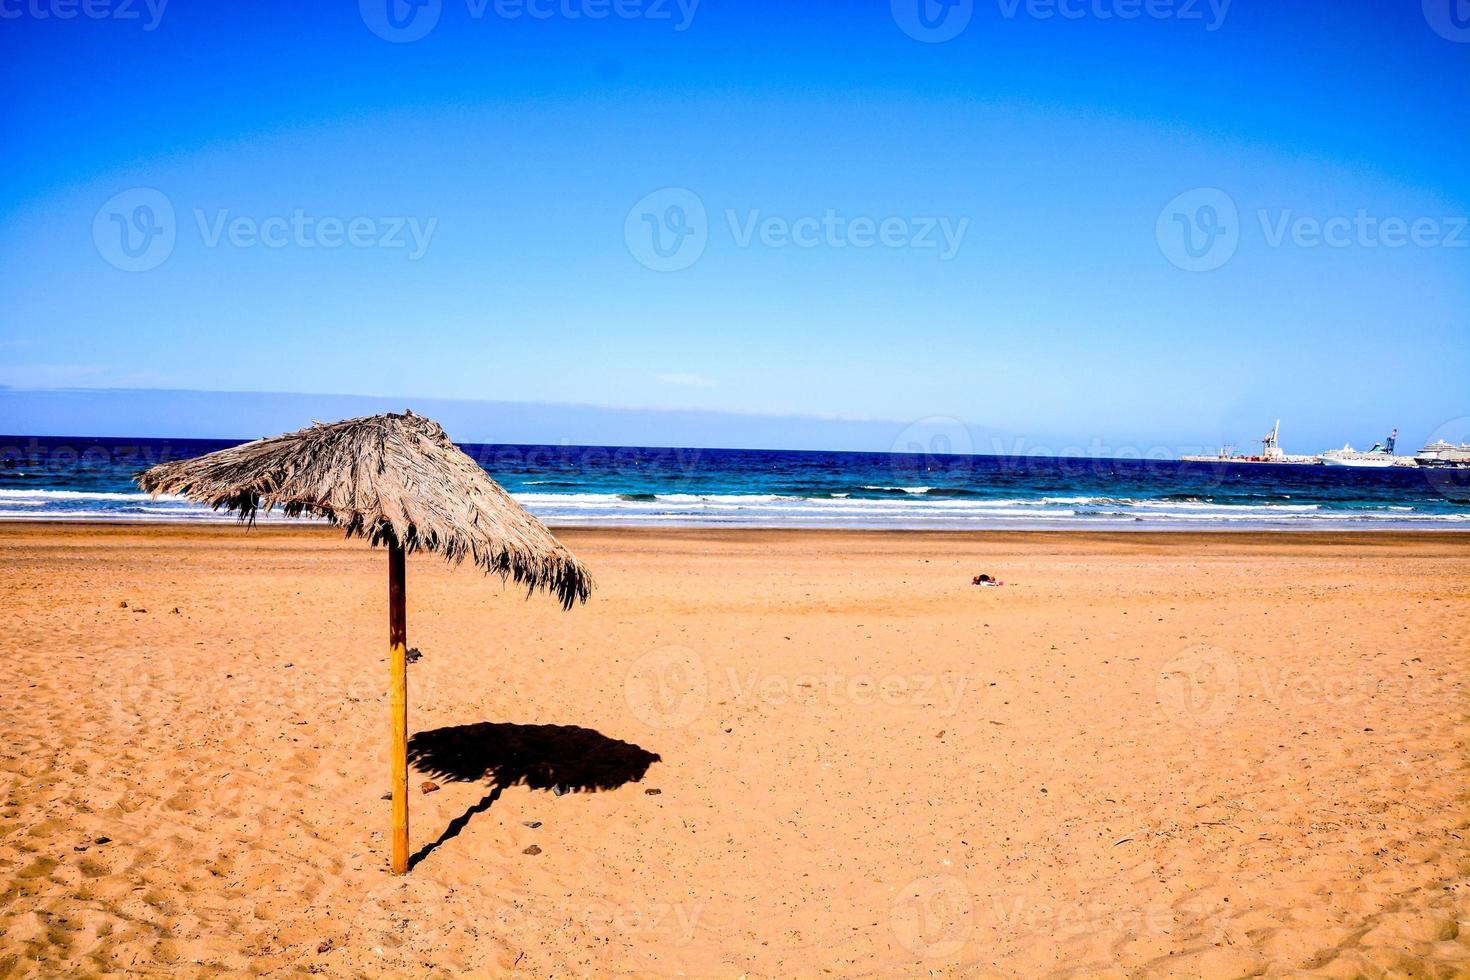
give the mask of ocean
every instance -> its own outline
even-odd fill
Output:
[[[1076,528],[1170,530],[1212,528],[1355,529],[1470,529],[1470,471],[1338,468],[1179,462],[1175,460],[614,447],[463,444],[463,449],[532,512],[550,525],[606,525],[975,529]],[[0,520],[194,521],[234,519],[177,499],[152,500],[133,485],[133,474],[155,463],[198,455],[237,443],[217,440],[73,438],[0,436]]]

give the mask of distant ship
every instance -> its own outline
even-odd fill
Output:
[[[1279,429],[1280,423],[1279,418],[1270,432],[1261,438],[1262,450],[1258,455],[1233,454],[1230,446],[1222,447],[1217,455],[1181,455],[1181,460],[1187,462],[1207,462],[1241,464],[1316,465],[1322,461],[1317,457],[1287,454],[1281,449],[1279,441]]]
[[[1384,443],[1375,443],[1371,449],[1364,451],[1355,450],[1349,445],[1345,445],[1342,449],[1325,451],[1320,458],[1323,465],[1339,467],[1382,468],[1397,466],[1415,466],[1415,458],[1394,456],[1394,449],[1398,430],[1395,428]]]
[[[1440,439],[1421,448],[1414,458],[1418,466],[1433,468],[1470,468],[1470,443],[1455,445]]]

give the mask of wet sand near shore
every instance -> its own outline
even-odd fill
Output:
[[[412,872],[387,874],[386,555],[320,527],[2,524],[0,536],[0,976],[104,973],[317,972],[333,975],[995,976],[1465,975],[1470,972],[1470,717],[1470,534],[950,532],[559,530],[598,579],[591,602],[570,612],[430,555],[409,558],[410,725]],[[1006,582],[1000,589],[969,585],[983,571]]]

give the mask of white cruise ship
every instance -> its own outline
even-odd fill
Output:
[[[1414,458],[1418,466],[1433,468],[1470,468],[1470,442],[1456,445],[1441,439],[1428,444],[1421,448]]]
[[[1330,450],[1323,453],[1320,458],[1323,465],[1343,467],[1380,468],[1416,465],[1414,458],[1395,456],[1393,452],[1398,429],[1394,429],[1384,444],[1377,443],[1369,450],[1355,450],[1349,444],[1338,450]]]

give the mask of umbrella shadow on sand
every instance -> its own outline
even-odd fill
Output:
[[[415,733],[408,742],[408,761],[413,768],[441,780],[462,782],[492,781],[495,787],[483,798],[452,821],[439,838],[413,854],[410,864],[418,864],[440,845],[458,835],[475,815],[487,811],[506,788],[522,785],[534,790],[558,790],[564,792],[598,792],[641,780],[651,765],[662,758],[634,744],[607,737],[589,728],[559,725],[529,725],[483,722]]]

